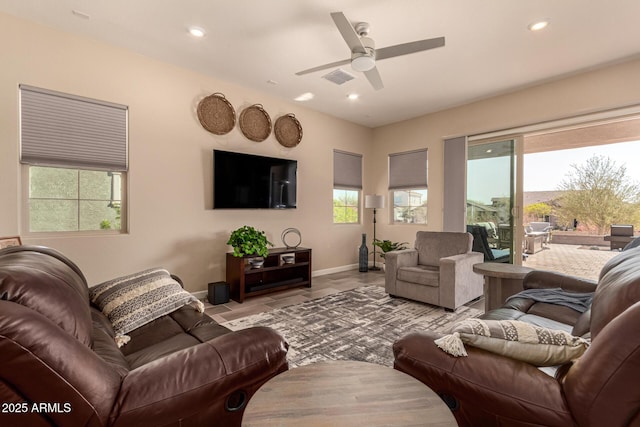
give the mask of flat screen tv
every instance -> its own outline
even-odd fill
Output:
[[[287,209],[296,208],[297,161],[295,160],[269,157],[217,150],[213,150],[213,185],[213,209]]]

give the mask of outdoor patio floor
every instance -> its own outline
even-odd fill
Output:
[[[534,254],[528,255],[527,259],[521,265],[536,269],[555,271],[574,276],[597,280],[600,270],[607,261],[619,253],[617,250],[612,251],[607,247],[593,247],[599,249],[591,249],[591,247],[574,245],[558,244],[550,243],[548,247]]]

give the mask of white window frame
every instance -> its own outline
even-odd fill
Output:
[[[120,229],[80,230],[56,231],[31,231],[30,204],[30,168],[33,166],[24,164],[21,168],[22,196],[22,213],[21,218],[23,226],[21,227],[23,236],[36,236],[45,237],[87,235],[115,235],[128,234],[129,230],[128,223],[128,178],[126,172],[119,172],[121,177],[120,198],[121,196],[120,207]],[[72,200],[87,201],[90,199],[82,199],[78,198]],[[69,167],[65,169],[78,170],[78,169]]]
[[[361,195],[362,191],[359,189],[350,188],[334,187],[332,191],[352,191],[356,193],[357,199],[355,207],[357,211],[356,215],[357,219],[353,222],[335,222],[335,216],[333,216],[333,224],[344,224],[348,225],[353,224],[361,224],[361,211],[362,213],[361,204]],[[345,208],[352,207],[349,205],[340,205]],[[333,202],[337,199],[333,198]]]

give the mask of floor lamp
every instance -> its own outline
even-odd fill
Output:
[[[377,240],[376,239],[376,209],[384,208],[385,202],[384,196],[380,195],[365,195],[365,208],[369,209],[373,209],[373,224],[374,228],[373,241]],[[376,266],[376,247],[377,246],[373,245],[373,267],[369,268],[369,270],[376,271],[380,270],[380,268]]]

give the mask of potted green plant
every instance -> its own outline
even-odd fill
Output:
[[[376,239],[373,241],[373,245],[379,247],[381,251],[380,257],[384,259],[386,252],[405,249],[408,242],[403,242],[401,243],[397,242],[393,242],[389,240],[384,240]]]
[[[257,230],[253,227],[245,225],[233,231],[230,236],[227,244],[232,246],[234,250],[233,255],[237,257],[242,257],[246,255],[256,255],[261,257],[265,257],[269,255],[268,246],[274,246],[267,239],[264,231]]]

